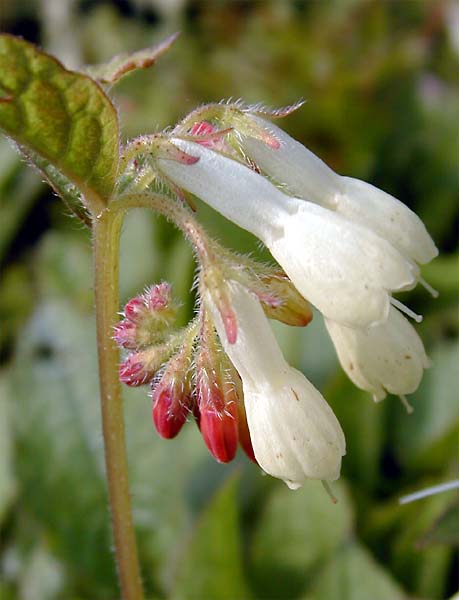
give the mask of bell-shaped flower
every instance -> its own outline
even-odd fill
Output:
[[[256,460],[264,471],[285,481],[291,489],[299,488],[307,478],[333,480],[339,477],[342,456],[345,454],[345,442],[342,430],[333,412],[322,396],[303,375],[288,365],[283,356],[258,300],[240,284],[230,280],[227,285],[238,323],[238,333],[236,341],[232,344],[228,341],[220,314],[211,294],[207,293],[204,299],[213,319],[224,348],[242,380],[245,408],[252,446]]]
[[[382,400],[389,393],[399,396],[409,408],[404,396],[415,392],[421,381],[424,369],[430,365],[420,338],[411,324],[396,308],[391,307],[387,321],[383,324],[369,327],[365,329],[348,327],[328,319],[324,321],[336,349],[342,367],[356,386],[371,393],[375,401]]]
[[[263,171],[295,196],[314,202],[325,208],[335,211],[353,222],[367,227],[388,241],[407,257],[419,263],[427,263],[439,253],[420,218],[404,204],[391,195],[366,182],[353,178],[340,176],[333,171],[320,159],[304,146],[275,125],[255,115],[244,116],[265,129],[280,141],[279,149],[274,149],[259,139],[243,136],[242,141],[244,151]]]
[[[415,285],[418,277],[418,269],[386,240],[367,228],[321,206],[288,196],[263,177],[236,161],[218,154],[198,144],[176,138],[170,140],[188,154],[199,157],[199,161],[186,165],[173,160],[158,159],[159,168],[175,183],[199,197],[231,220],[260,238],[269,249],[300,293],[327,317],[354,326],[361,326],[384,321],[388,316],[391,292],[408,289]]]

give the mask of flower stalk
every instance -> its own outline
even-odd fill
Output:
[[[94,281],[101,406],[103,435],[109,499],[116,557],[122,597],[126,600],[143,600],[143,594],[135,535],[133,524],[128,476],[128,469],[123,408],[120,384],[118,377],[119,356],[117,347],[113,339],[113,328],[118,319],[118,265],[119,243],[123,212],[106,209],[93,220],[94,272]]]

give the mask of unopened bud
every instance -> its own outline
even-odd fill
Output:
[[[191,346],[184,345],[180,351],[169,361],[159,381],[152,384],[152,416],[155,427],[161,437],[168,439],[174,438],[178,434],[185,422],[193,406],[193,396],[189,376]]]
[[[124,308],[124,314],[127,319],[135,324],[146,312],[147,308],[145,304],[144,298],[141,296],[136,296],[127,302]]]
[[[243,450],[250,460],[257,464],[258,464],[255,457],[249,430],[243,397],[243,392],[242,383],[238,373],[232,364],[230,364],[230,371],[234,382],[235,390],[237,395],[238,417],[238,423],[239,443]]]
[[[176,318],[178,306],[172,299],[171,288],[170,284],[164,282],[152,286],[143,294],[130,299],[124,307],[124,319],[114,327],[114,339],[119,346],[129,349],[139,349],[162,341],[166,333]]]
[[[171,291],[171,285],[166,282],[161,282],[163,283],[153,285],[148,289],[144,295],[145,300],[146,304],[150,310],[155,311],[162,311],[166,309],[171,307],[172,302]]]
[[[171,349],[165,344],[160,346],[154,346],[143,351],[131,353],[120,365],[119,370],[119,377],[121,382],[134,387],[142,385],[151,381],[161,366],[171,353]]]
[[[201,341],[202,345],[196,357],[196,382],[197,404],[199,411],[199,424],[202,436],[209,450],[216,460],[223,463],[230,462],[236,454],[238,442],[238,399],[235,386],[231,379],[229,372],[224,368],[223,357],[213,326],[204,315],[201,334]]]
[[[218,129],[210,123],[205,121],[199,121],[194,123],[190,131],[190,135],[193,136],[192,142],[193,141],[211,149],[228,154],[233,154],[231,147],[225,142],[225,138],[234,128]]]
[[[137,325],[128,319],[124,319],[116,325],[114,329],[114,333],[113,337],[117,345],[123,348],[130,349],[134,349],[138,348],[137,333]]]
[[[255,282],[251,287],[251,291],[255,293],[263,307],[265,313],[269,318],[274,319],[291,326],[306,326],[312,321],[313,314],[309,304],[300,294],[286,276],[282,274],[276,275],[272,274],[260,277],[261,286],[258,286]]]

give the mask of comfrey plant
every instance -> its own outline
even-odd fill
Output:
[[[269,318],[294,326],[306,326],[312,318],[309,302],[321,312],[343,368],[356,385],[381,401],[388,393],[398,395],[410,410],[406,395],[416,391],[428,362],[422,342],[406,317],[421,319],[392,294],[414,288],[419,282],[435,294],[421,277],[419,265],[433,260],[438,251],[419,218],[397,199],[365,182],[338,175],[312,153],[266,119],[283,117],[301,105],[275,111],[234,102],[206,105],[195,110],[170,131],[141,136],[120,146],[117,115],[106,91],[127,72],[148,66],[174,41],[171,37],[161,45],[79,73],[66,70],[59,62],[22,40],[5,35],[0,36],[0,126],[69,206],[90,227],[93,233],[96,311],[103,427],[110,502],[121,586],[124,598],[139,599],[142,595],[130,505],[120,381],[131,386],[149,385],[154,425],[162,438],[175,438],[187,420],[195,420],[211,454],[223,464],[234,459],[239,443],[251,460],[295,490],[309,478],[330,482],[339,477],[346,438],[333,412],[319,391],[285,360],[271,328]],[[122,321],[118,316],[118,253],[121,224],[128,209],[145,207],[165,216],[181,230],[193,247],[198,267],[196,279],[196,317],[182,330],[174,326],[178,307],[169,283],[156,283],[124,305]],[[222,247],[200,225],[193,209],[194,195],[261,240],[280,266],[265,265]],[[120,364],[118,346],[124,354]]]

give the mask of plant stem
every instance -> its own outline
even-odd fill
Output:
[[[123,600],[143,600],[143,594],[135,535],[133,524],[129,489],[123,406],[117,366],[119,361],[118,350],[112,338],[113,327],[118,318],[118,265],[119,241],[123,212],[105,209],[101,214],[93,219],[94,267],[94,278],[97,330],[101,407],[105,457],[111,517],[118,571]]]
[[[120,196],[115,200],[111,204],[113,210],[124,212],[131,208],[148,208],[164,216],[178,228],[180,229],[191,244],[198,258],[201,263],[206,263],[212,260],[213,254],[207,234],[205,232],[189,209],[185,207],[178,202],[160,194],[152,192],[138,192],[136,193],[127,193]]]

